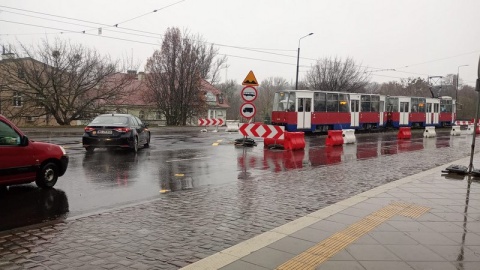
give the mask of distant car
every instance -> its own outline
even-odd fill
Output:
[[[54,186],[60,176],[64,175],[67,169],[69,159],[64,148],[58,145],[47,143],[33,141],[27,138],[23,132],[5,117],[0,114],[0,186],[5,186],[35,182],[40,188],[50,188]]]
[[[149,148],[151,135],[146,124],[141,121],[138,117],[128,114],[102,114],[97,117],[84,128],[85,132],[82,139],[83,146],[87,152],[93,152],[95,148],[107,148],[111,149],[116,148],[130,148],[134,153],[138,151],[139,146],[143,146],[145,148]]]

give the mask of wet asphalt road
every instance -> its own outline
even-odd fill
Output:
[[[177,269],[302,216],[377,186],[468,156],[472,137],[466,135],[451,137],[448,130],[438,130],[436,138],[422,138],[422,133],[413,132],[411,140],[396,140],[396,133],[361,134],[357,136],[358,144],[338,147],[324,147],[325,136],[308,136],[305,151],[277,151],[264,150],[262,144],[250,149],[235,148],[232,143],[238,134],[210,133],[154,134],[153,148],[141,150],[137,156],[126,153],[97,151],[88,157],[78,144],[78,137],[56,138],[51,141],[67,145],[71,158],[71,166],[52,194],[45,193],[30,185],[10,189],[2,199],[2,214],[12,212],[13,218],[2,218],[2,222],[32,217],[31,213],[39,215],[44,221],[56,213],[63,216],[54,222],[0,233],[0,268],[17,269],[40,267],[51,269]],[[169,187],[173,192],[159,193]]]
[[[70,158],[69,168],[64,176],[60,178],[53,190],[40,190],[34,184],[10,187],[0,201],[0,208],[5,214],[0,222],[0,231],[60,218],[74,218],[108,210],[131,204],[135,204],[159,198],[167,193],[242,182],[267,174],[298,170],[376,158],[386,155],[395,155],[403,152],[462,146],[469,151],[470,136],[450,136],[448,129],[437,130],[437,138],[423,138],[421,130],[413,131],[412,140],[398,140],[395,132],[356,134],[357,143],[333,147],[325,147],[325,135],[314,135],[306,136],[306,149],[301,151],[289,151],[264,149],[262,139],[256,139],[258,145],[252,148],[234,147],[234,140],[240,137],[238,133],[214,132],[203,133],[196,129],[191,129],[184,132],[163,134],[157,130],[152,130],[151,148],[141,149],[137,154],[124,150],[109,151],[104,149],[96,149],[93,154],[87,154],[81,145],[81,137],[78,132],[48,133],[32,132],[28,135],[31,139],[50,142],[62,145],[66,148]]]

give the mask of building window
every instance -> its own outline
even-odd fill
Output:
[[[18,73],[17,74],[19,79],[25,79],[25,73],[23,69],[18,69]]]
[[[209,102],[216,102],[216,96],[212,93],[211,92],[207,92],[206,95],[206,101]]]
[[[35,93],[35,99],[36,107],[44,107],[44,98],[41,94],[37,93],[36,95]]]
[[[140,110],[139,114],[139,118],[141,119],[145,119],[145,114],[143,110]]]
[[[224,103],[224,99],[222,94],[217,95],[218,97],[218,102],[219,104],[223,104]]]
[[[21,94],[17,93],[19,92],[14,92],[13,99],[13,106],[16,107],[21,107],[22,105],[22,98]]]
[[[161,112],[157,111],[155,113],[155,119],[157,120],[161,120]]]

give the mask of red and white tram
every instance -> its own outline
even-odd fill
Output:
[[[388,126],[397,128],[403,126],[414,127],[437,126],[447,126],[453,124],[455,117],[455,101],[450,97],[430,98],[398,96],[389,96],[373,94],[333,92],[316,90],[285,90],[275,93],[272,115],[272,124],[284,126],[287,131],[300,131],[323,132],[330,130],[353,129],[374,129],[383,128]]]

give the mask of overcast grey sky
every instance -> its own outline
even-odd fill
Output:
[[[219,52],[228,56],[229,68],[221,73],[222,80],[233,79],[241,83],[249,71],[253,70],[258,81],[275,76],[283,77],[291,83],[295,82],[297,50],[299,39],[311,32],[315,34],[301,40],[300,81],[316,59],[335,56],[344,58],[351,57],[359,64],[369,67],[372,72],[371,80],[376,82],[397,81],[401,78],[414,77],[443,76],[457,73],[458,66],[469,65],[460,69],[460,77],[465,83],[474,86],[477,73],[478,61],[480,54],[480,0],[332,0],[328,1],[316,0],[159,0],[128,1],[124,0],[87,0],[77,1],[43,0],[0,0],[0,45],[18,41],[29,44],[36,43],[46,37],[53,40],[56,35],[96,48],[101,52],[116,57],[131,56],[139,62],[144,62],[159,45],[167,27],[177,27],[202,36],[205,41],[218,44]],[[79,20],[68,20],[43,14],[73,18]],[[103,27],[102,34],[98,36],[97,27]],[[118,23],[119,28],[107,27]],[[397,71],[380,71],[384,69],[394,69]],[[87,34],[78,33],[85,30]]]

